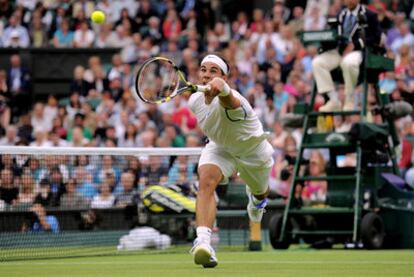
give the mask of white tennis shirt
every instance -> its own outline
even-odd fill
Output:
[[[208,138],[224,150],[235,156],[242,156],[249,153],[263,141],[267,138],[268,134],[263,131],[263,127],[256,114],[246,99],[236,91],[232,90],[233,95],[240,99],[241,105],[238,109],[227,109],[220,105],[219,101],[219,97],[215,97],[210,105],[205,104],[204,96],[202,92],[197,92],[191,95],[188,103],[190,108],[195,115],[198,121],[198,125]]]

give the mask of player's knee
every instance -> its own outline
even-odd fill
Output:
[[[219,183],[215,180],[211,178],[209,178],[205,180],[200,180],[199,187],[199,193],[212,194],[213,194],[218,184]]]

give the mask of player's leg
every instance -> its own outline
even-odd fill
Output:
[[[202,226],[207,227],[211,229],[214,223],[216,215],[216,206],[215,191],[218,185],[224,177],[221,170],[217,165],[211,164],[206,164],[199,167],[199,187],[197,196],[196,207],[196,222],[197,226]]]
[[[214,250],[211,246],[211,232],[216,216],[216,205],[215,190],[219,183],[223,183],[228,176],[230,176],[235,169],[235,162],[232,157],[219,149],[213,144],[208,144],[201,154],[198,171],[199,173],[199,187],[196,204],[196,218],[197,230],[196,228],[197,237],[191,252],[194,256],[194,260],[196,264],[200,264],[206,267],[213,267],[217,265],[217,261]]]
[[[254,153],[237,161],[237,168],[241,178],[245,181],[247,186],[246,190],[249,200],[247,210],[251,222],[260,222],[267,204],[267,197],[269,193],[269,175],[274,162],[272,156],[274,149],[266,140],[259,145]]]
[[[199,167],[199,187],[196,204],[196,218],[197,230],[196,228],[197,237],[194,243],[193,249],[191,251],[194,256],[194,262],[205,267],[215,267],[217,264],[217,260],[214,249],[211,246],[211,237],[212,229],[216,216],[216,208],[215,189],[222,179],[223,175],[219,167],[213,164],[206,164]]]
[[[258,168],[240,167],[239,170],[240,176],[246,183],[246,191],[249,201],[247,207],[247,209],[250,221],[255,222],[260,222],[263,216],[264,210],[268,202],[267,197],[269,193],[269,189],[268,180],[271,168],[266,167],[262,168]]]

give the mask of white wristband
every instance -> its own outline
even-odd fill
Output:
[[[231,88],[230,87],[226,82],[225,84],[222,91],[217,95],[221,97],[225,97],[229,95],[230,95]]]

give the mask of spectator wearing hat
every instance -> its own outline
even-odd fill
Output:
[[[3,45],[6,47],[20,47],[24,48],[29,46],[30,42],[29,35],[27,30],[24,26],[20,25],[16,16],[12,15],[9,19],[9,23],[8,27],[5,28],[3,36]]]

